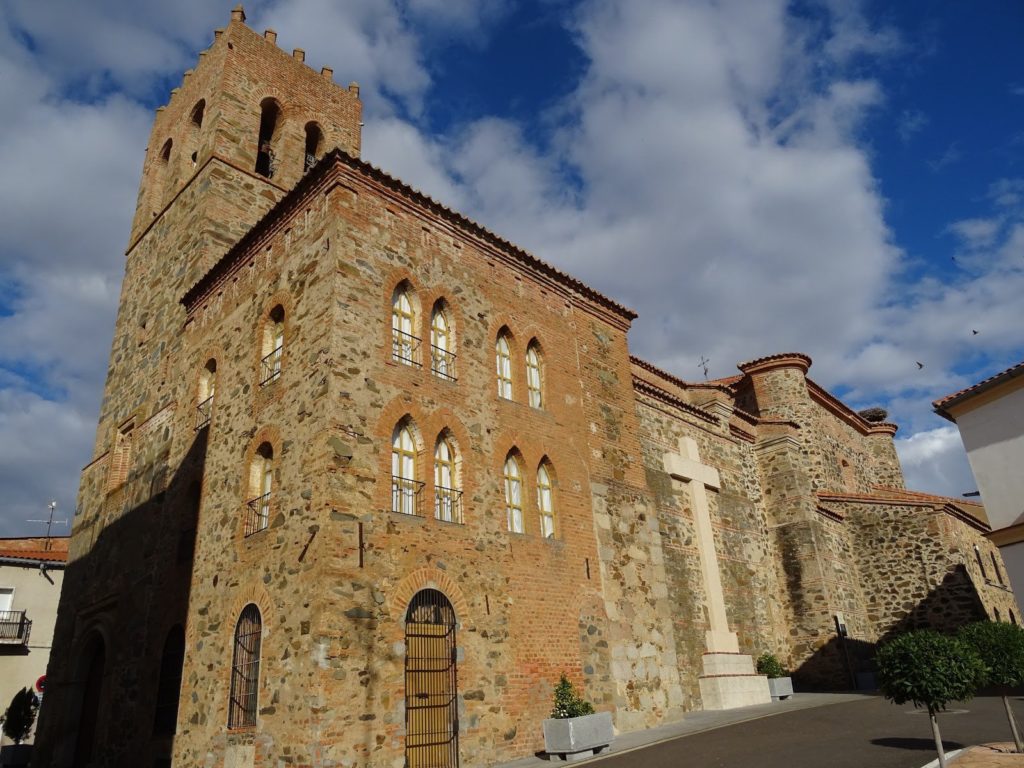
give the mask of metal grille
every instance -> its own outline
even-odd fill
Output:
[[[0,643],[27,644],[30,636],[32,621],[27,619],[25,611],[0,611]]]
[[[419,515],[419,495],[425,483],[413,479],[396,476],[392,476],[392,511],[412,515]]]
[[[458,768],[458,729],[456,647],[456,618],[451,604],[441,592],[431,589],[419,591],[412,599],[406,617],[406,657],[405,676],[406,698],[406,768]]]
[[[304,160],[304,173],[309,171],[316,163],[317,159],[315,155],[310,153],[306,153]]]
[[[432,373],[448,381],[456,381],[455,365],[456,355],[449,351],[433,345],[431,345],[431,369]]]
[[[243,611],[236,626],[230,692],[228,728],[242,728],[255,726],[257,713],[262,619],[258,608],[253,604],[249,604]]]
[[[195,429],[197,432],[209,424],[211,419],[214,396],[212,395],[197,405],[197,413]]]
[[[462,508],[462,491],[441,486],[435,486],[435,517],[441,521],[463,523]]]
[[[393,359],[402,363],[415,366],[420,366],[420,353],[421,339],[403,331],[393,328],[392,351]]]
[[[244,535],[247,537],[267,528],[269,523],[270,503],[271,492],[269,492],[257,498],[250,500],[247,504]]]
[[[280,377],[283,346],[279,346],[261,360],[261,364],[260,387],[266,386],[274,382]]]

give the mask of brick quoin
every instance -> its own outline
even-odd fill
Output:
[[[126,256],[126,268],[93,457],[83,475],[33,764],[65,768],[91,759],[93,766],[400,766],[407,759],[406,638],[408,605],[423,588],[442,592],[455,610],[457,757],[463,765],[485,765],[537,752],[555,683],[564,671],[622,732],[672,721],[704,706],[698,682],[707,645],[709,586],[703,582],[690,489],[665,471],[665,459],[688,437],[721,480],[707,500],[728,622],[744,654],[776,653],[805,688],[852,685],[833,620],[844,614],[854,672],[868,670],[873,643],[909,626],[950,627],[973,618],[1020,616],[1014,596],[992,573],[988,522],[980,505],[906,491],[893,443],[896,425],[867,421],[810,379],[811,359],[792,352],[740,364],[736,377],[689,383],[630,355],[627,337],[633,312],[360,159],[361,106],[358,85],[343,86],[247,26],[240,7],[155,115]],[[227,729],[235,625],[249,602],[263,616],[256,727]],[[419,515],[392,510],[392,433],[404,417],[415,425]],[[442,433],[456,445],[463,523],[436,519],[433,448]],[[267,528],[244,535],[253,454],[264,440],[273,445],[274,479]],[[419,367],[393,360],[391,299],[404,281],[417,309],[413,332],[423,340]],[[430,370],[430,311],[442,301],[455,339],[455,382]],[[285,309],[280,377],[261,387],[264,328],[277,304]],[[524,534],[508,532],[503,469],[509,451],[521,458]],[[186,630],[181,691],[158,691],[164,641],[177,626]],[[262,103],[279,104],[271,178],[256,171]],[[536,469],[549,461],[556,535],[541,538]],[[528,406],[525,352],[535,338],[542,353],[544,408]],[[503,327],[510,334],[514,397],[498,398],[495,343]],[[216,359],[216,390],[208,424],[197,431],[199,378],[210,358]],[[176,733],[153,734],[156,703],[178,696]],[[305,126],[315,121],[325,136],[314,167],[305,169]],[[133,423],[131,445],[117,453],[118,428]],[[103,647],[102,675],[91,652]],[[191,119],[202,100],[202,125]]]

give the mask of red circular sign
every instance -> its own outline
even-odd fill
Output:
[[[38,693],[44,693],[45,686],[46,682],[46,675],[41,675],[37,680],[35,684],[35,688]]]

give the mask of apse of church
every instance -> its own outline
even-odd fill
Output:
[[[630,355],[626,337],[635,313],[360,159],[360,92],[277,47],[275,33],[255,34],[239,8],[155,117],[136,210],[94,456],[83,476],[37,748],[41,765],[311,766],[482,765],[539,750],[553,685],[564,670],[621,730],[650,727],[700,708],[742,706],[767,693],[751,659],[771,650],[793,669],[799,685],[848,687],[870,664],[869,645],[900,627],[1018,613],[1013,594],[994,577],[998,554],[983,536],[988,527],[980,506],[904,490],[890,423],[867,421],[809,379],[810,359],[797,353],[746,362],[732,379],[689,384]],[[837,613],[850,629],[845,641],[836,634]]]

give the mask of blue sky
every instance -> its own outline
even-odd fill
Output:
[[[1011,3],[737,0],[278,0],[246,4],[251,27],[277,29],[282,48],[304,47],[310,66],[332,65],[338,83],[360,82],[365,106],[364,157],[639,311],[631,338],[633,351],[689,379],[701,378],[698,360],[709,357],[712,376],[731,375],[741,360],[781,351],[803,351],[814,358],[811,376],[858,407],[881,404],[901,426],[898,444],[910,486],[954,495],[974,488],[956,429],[931,413],[930,401],[1024,359],[1020,320],[1024,312],[1024,5]],[[0,92],[7,122],[0,143],[5,182],[0,187],[0,396],[0,535],[27,534],[51,498],[71,512],[81,466],[90,460],[123,267],[122,260],[152,113],[229,17],[230,3],[202,1],[12,0],[0,6]]]

